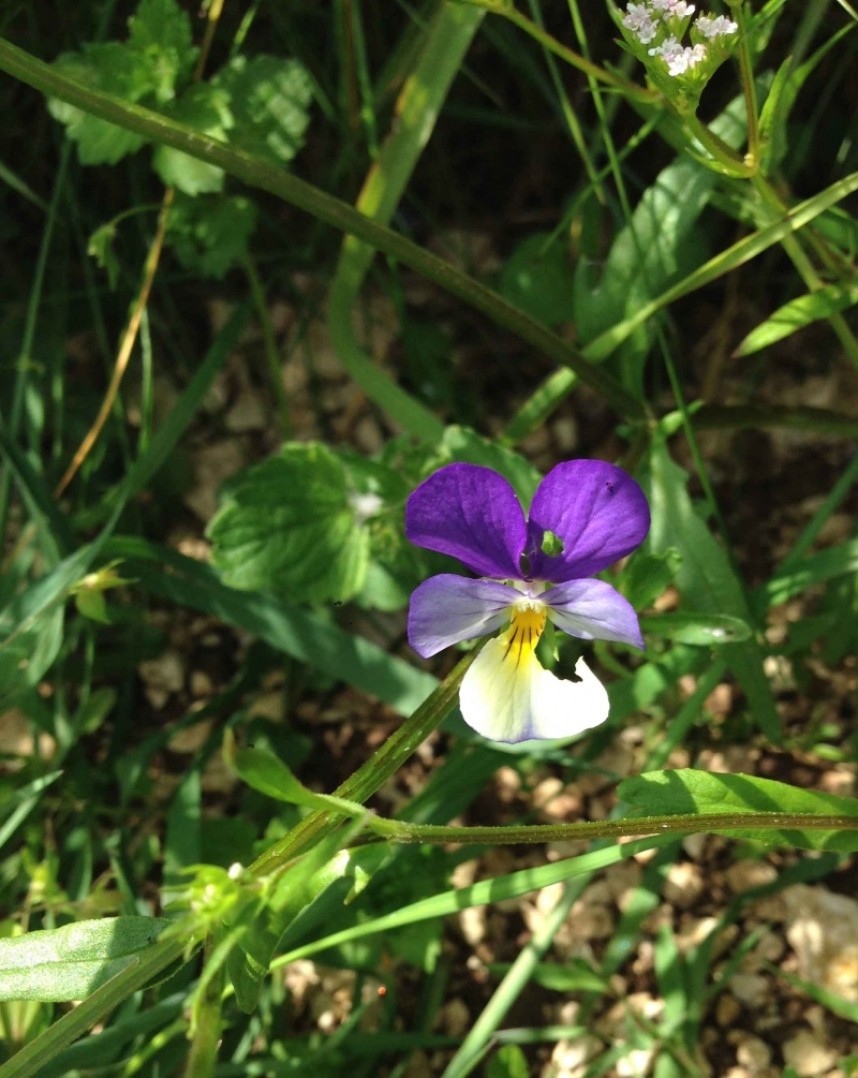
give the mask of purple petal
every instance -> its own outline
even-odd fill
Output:
[[[634,480],[620,468],[600,460],[575,460],[559,464],[546,475],[535,492],[528,527],[529,577],[557,583],[589,576],[607,567],[636,548],[648,533],[650,522],[649,508],[642,490]],[[547,530],[563,541],[563,552],[553,556],[542,552],[543,537]]]
[[[594,579],[570,581],[551,588],[539,596],[549,607],[549,617],[553,624],[570,635],[584,639],[599,639],[625,643],[643,649],[644,645],[636,612],[629,602],[610,585],[602,581]]]
[[[408,617],[408,639],[413,649],[425,659],[453,644],[492,633],[510,621],[509,606],[522,595],[515,588],[491,581],[475,580],[451,574],[441,574],[432,577],[420,584],[411,595]]]
[[[478,575],[507,579],[521,579],[519,559],[525,545],[526,527],[522,508],[510,484],[501,476],[489,468],[463,463],[457,463],[442,468],[427,479],[410,495],[406,508],[405,534],[414,544],[457,558]]]

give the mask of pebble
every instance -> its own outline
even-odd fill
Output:
[[[785,1043],[783,1049],[785,1063],[795,1071],[802,1078],[812,1078],[823,1074],[835,1065],[838,1055],[836,1051],[827,1047],[817,1035],[808,1030],[801,1030]]]

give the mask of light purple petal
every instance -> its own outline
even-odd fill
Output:
[[[629,602],[610,585],[600,580],[588,579],[565,582],[544,592],[540,597],[549,607],[549,618],[553,624],[570,635],[584,639],[599,639],[626,643],[642,649],[644,645],[636,612]]]
[[[535,493],[529,519],[527,547],[530,577],[557,583],[589,576],[607,567],[636,548],[648,533],[650,522],[649,507],[641,488],[628,474],[618,467],[599,460],[573,460],[558,465],[545,476]],[[563,541],[563,552],[552,557],[542,551],[544,531],[553,533]]]
[[[453,644],[492,633],[509,622],[509,606],[522,595],[515,588],[491,581],[470,579],[451,574],[441,574],[432,577],[420,584],[411,595],[408,617],[408,639],[413,649],[425,659]]]
[[[409,540],[417,545],[457,558],[478,575],[507,579],[521,579],[519,559],[525,544],[526,528],[523,510],[510,484],[500,475],[489,468],[463,463],[456,463],[442,468],[427,479],[410,495],[406,507],[405,531]]]

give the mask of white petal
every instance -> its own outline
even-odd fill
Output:
[[[576,665],[575,672],[581,681],[561,680],[541,666],[533,653],[522,649],[514,660],[506,633],[487,643],[466,673],[460,691],[460,708],[465,722],[481,735],[495,741],[514,743],[531,739],[570,738],[606,720],[609,709],[608,693],[582,659]]]

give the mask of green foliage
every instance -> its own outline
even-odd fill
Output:
[[[296,60],[284,61],[274,56],[258,55],[250,59],[243,56],[236,57],[220,71],[212,81],[213,87],[221,91],[232,107],[231,141],[236,147],[278,165],[287,164],[301,148],[309,119],[309,108],[312,98],[312,84],[306,68]]]
[[[206,7],[204,20],[181,0],[144,0],[121,11],[85,2],[59,18],[31,4],[25,51],[0,39],[9,150],[1,163],[4,308],[0,389],[0,904],[1,1075],[409,1072],[424,1067],[513,1078],[550,1067],[555,1045],[587,1038],[590,1074],[650,1069],[659,1078],[711,1071],[705,1030],[716,996],[760,956],[747,904],[795,883],[824,886],[858,847],[857,801],[820,791],[849,778],[857,752],[851,695],[858,634],[858,567],[847,365],[858,366],[854,331],[857,159],[848,135],[852,17],[846,6],[727,5],[741,26],[700,66],[677,77],[619,22],[622,10],[588,8],[585,43],[576,6],[565,29],[545,4],[424,4],[375,20],[366,5]],[[455,713],[468,656],[418,661],[406,643],[410,591],[452,563],[406,542],[403,507],[418,482],[453,460],[500,471],[526,508],[542,475],[562,458],[615,459],[645,484],[654,520],[647,546],[605,574],[641,615],[645,652],[601,642],[583,653],[610,693],[611,721],[574,743],[507,749],[477,739]],[[621,894],[612,933],[584,959],[569,956],[578,908],[612,910]],[[714,880],[730,857],[765,858],[777,873],[724,902]],[[676,859],[697,861],[704,894],[670,921]],[[788,986],[849,1021],[856,1009],[820,983],[787,975]],[[796,784],[706,770],[716,753],[729,766],[795,769]],[[75,478],[60,481],[97,413],[106,419]],[[640,1016],[624,991],[630,970],[659,1011]],[[717,832],[717,862],[677,835]],[[546,633],[540,645],[566,662],[580,644]],[[575,1005],[575,1025],[544,1024],[561,999]],[[456,1033],[452,997],[468,1001],[469,1029]],[[711,926],[691,940],[672,930],[685,920]],[[783,976],[758,964],[778,1005]],[[663,19],[656,40],[687,29]],[[621,64],[619,36],[641,63]]]
[[[135,961],[135,956],[152,945],[168,923],[165,919],[127,916],[91,921],[80,921],[56,929],[32,932],[0,941],[0,1000],[72,1001],[84,998]]]
[[[839,828],[836,819],[858,820],[858,800],[800,788],[771,780],[738,774],[716,774],[690,769],[654,772],[625,780],[618,789],[619,797],[631,806],[630,817],[655,815],[698,814],[703,825],[707,815],[774,813],[792,818],[778,821],[782,829],[731,828],[729,834],[767,844],[778,844],[810,849],[850,852],[858,849],[858,831]],[[813,814],[832,818],[831,829],[801,830],[800,816]]]
[[[222,489],[222,505],[207,530],[214,547],[214,563],[227,583],[236,587],[274,591],[296,602],[346,601],[359,592],[365,579],[369,553],[368,529],[362,524],[360,503],[351,498],[345,470],[335,454],[322,444],[285,446],[280,454],[246,470]]]

